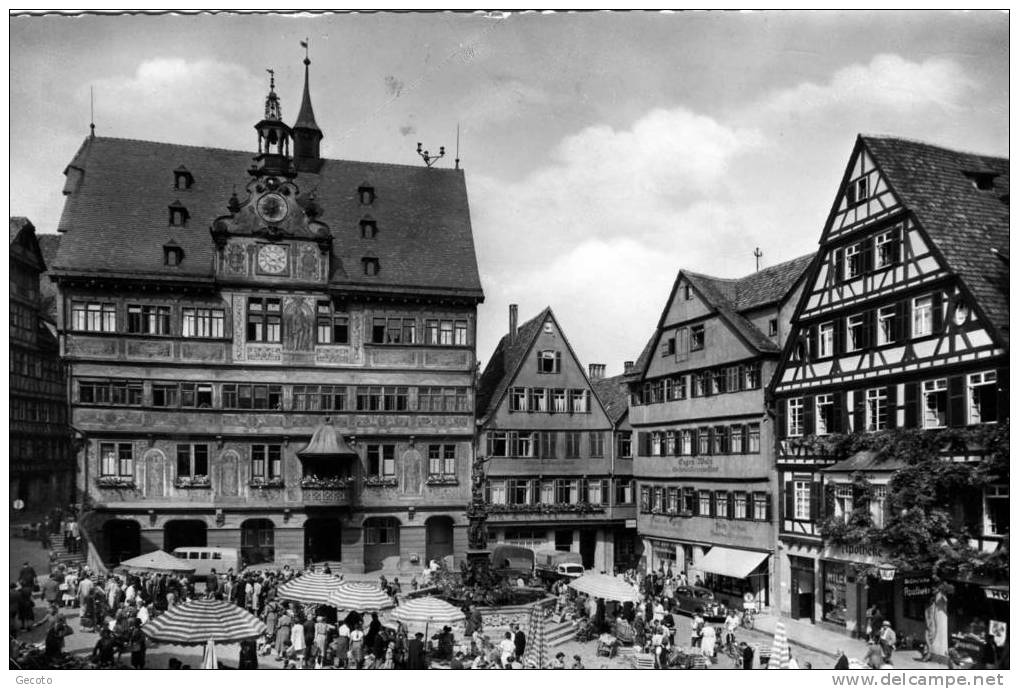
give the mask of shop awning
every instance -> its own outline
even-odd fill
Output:
[[[719,546],[714,546],[701,561],[695,567],[703,571],[730,577],[741,579],[745,578],[769,556],[767,552],[731,549]]]

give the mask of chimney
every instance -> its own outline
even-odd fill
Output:
[[[518,304],[509,304],[509,337],[511,342],[515,341],[518,328]]]
[[[634,361],[624,361],[624,374],[632,374],[634,366]]]
[[[604,378],[606,365],[602,364],[591,363],[589,366],[589,379],[592,381],[600,380]]]

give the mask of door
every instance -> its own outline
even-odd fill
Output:
[[[454,523],[452,518],[444,516],[437,516],[426,519],[426,562],[429,563],[433,560],[439,562],[448,555],[452,555],[454,551],[453,542]]]
[[[595,569],[595,556],[597,537],[597,532],[594,530],[581,530],[580,535],[580,543],[579,547],[583,565],[585,569]]]
[[[791,571],[791,587],[790,616],[794,619],[801,619],[806,618],[814,622],[814,574],[813,561],[805,558],[790,557]]]
[[[388,518],[369,518],[364,521],[363,530],[364,549],[363,553],[365,572],[372,571],[382,568],[386,560],[390,558],[399,558],[400,552],[399,538],[400,534],[400,524],[397,519]]]

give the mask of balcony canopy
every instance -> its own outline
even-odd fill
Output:
[[[315,430],[308,444],[296,454],[302,459],[324,459],[356,456],[357,453],[353,450],[336,430],[328,420]]]

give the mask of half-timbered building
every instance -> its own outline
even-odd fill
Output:
[[[775,369],[810,255],[769,267],[739,279],[721,279],[683,270],[679,273],[653,334],[632,372],[630,420],[637,437],[634,473],[639,485],[638,524],[647,568],[684,573],[691,584],[701,578],[721,599],[741,606],[748,592],[760,606],[771,606],[775,534],[773,510],[773,426],[765,412],[764,391]]]
[[[831,453],[826,439],[841,434],[871,434],[898,428],[939,430],[999,423],[1008,419],[1008,160],[959,152],[903,139],[861,136],[856,141],[793,318],[793,328],[773,383],[779,438],[777,458],[781,506],[781,609],[784,614],[859,634],[866,629],[865,611],[875,604],[900,633],[922,638],[932,590],[922,572],[897,572],[886,567],[887,552],[822,540],[821,523],[832,516],[843,518],[860,506],[855,479],[862,476],[874,487],[867,499],[875,527],[881,527],[887,517],[886,503],[891,479],[905,464],[868,448],[845,457]],[[979,495],[956,495],[958,517],[973,527],[974,545],[987,552],[999,547],[1008,532],[1008,486],[1000,484]],[[934,650],[945,651],[946,632],[959,631],[964,614],[941,630]],[[948,603],[959,610],[961,598]]]
[[[517,305],[509,306],[509,332],[503,336],[481,376],[478,387],[478,455],[486,461],[489,542],[513,544],[538,550],[578,551],[586,568],[610,572],[614,571],[617,541],[621,543],[621,556],[633,555],[633,528],[625,526],[634,516],[631,460],[617,460],[614,441],[616,424],[611,420],[551,309],[546,307],[538,315],[518,326]]]
[[[470,467],[473,455],[476,306],[482,299],[462,170],[326,159],[320,156],[321,133],[312,110],[307,62],[301,109],[293,128],[284,123],[279,98],[271,83],[263,117],[256,125],[257,149],[241,151],[89,136],[66,169],[65,206],[58,230],[64,233],[53,274],[60,287],[58,315],[62,350],[69,367],[73,425],[87,437],[79,458],[79,482],[87,501],[91,538],[109,563],[156,548],[207,545],[240,549],[243,562],[340,560],[349,572],[418,563],[465,549]]]

